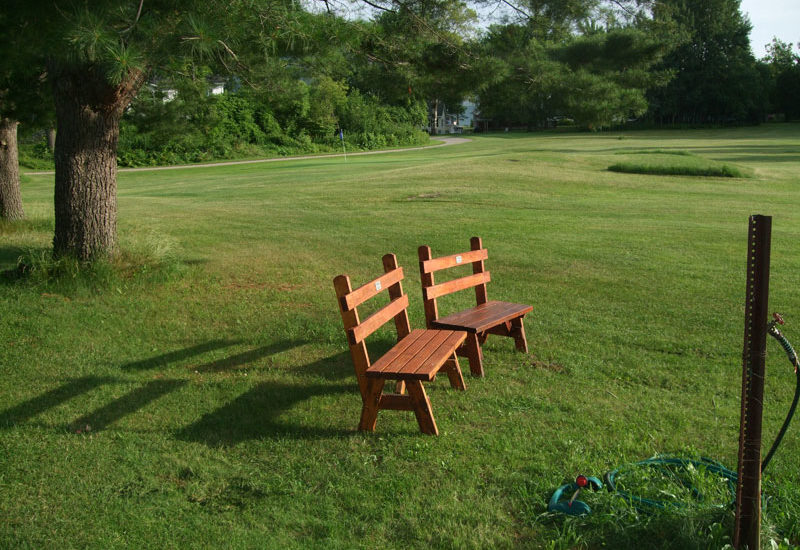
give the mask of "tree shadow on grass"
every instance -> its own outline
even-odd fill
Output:
[[[20,258],[25,252],[22,248],[11,246],[2,246],[0,249],[0,284],[8,284],[13,283],[19,278],[18,267]]]

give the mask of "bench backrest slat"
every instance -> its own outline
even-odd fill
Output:
[[[485,269],[484,261],[488,258],[488,251],[482,247],[482,241],[480,237],[472,237],[470,241],[470,250],[462,253],[433,258],[429,246],[421,246],[418,250],[420,273],[423,292],[424,307],[427,327],[431,328],[431,323],[439,318],[437,298],[461,290],[474,287],[477,305],[485,304],[488,300],[486,284],[490,281],[490,274]],[[464,277],[436,285],[433,272],[470,263],[472,267],[473,275]]]
[[[452,255],[440,257],[422,262],[422,273],[429,273],[461,265],[465,265],[477,261],[486,260],[488,257],[488,249],[481,249]]]
[[[398,266],[396,256],[392,254],[385,254],[382,259],[384,271],[383,275],[353,290],[348,276],[339,274],[334,280],[334,284],[344,327],[347,337],[362,397],[366,399],[369,392],[365,374],[371,363],[365,341],[367,337],[394,317],[398,341],[411,334],[407,310],[409,303],[408,296],[403,293],[402,282],[404,276],[403,269]],[[391,301],[362,322],[358,314],[357,306],[378,295],[384,290],[388,292]]]
[[[408,296],[404,295],[392,301],[386,306],[382,308],[356,326],[348,330],[348,337],[352,346],[364,340],[387,322],[406,310],[409,304]]]
[[[491,279],[490,272],[485,271],[431,286],[423,289],[423,296],[424,300],[431,300],[465,289],[474,287],[488,283]]]
[[[371,281],[354,290],[341,298],[341,306],[343,310],[347,311],[351,310],[395,284],[403,280],[404,276],[403,267],[398,267]]]

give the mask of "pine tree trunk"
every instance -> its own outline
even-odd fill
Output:
[[[54,252],[56,256],[72,255],[83,261],[113,253],[117,243],[116,224],[117,205],[116,198],[117,147],[120,119],[142,82],[142,74],[137,71],[117,86],[110,85],[102,74],[89,67],[67,70],[51,67],[58,132],[56,136],[54,157],[55,163],[55,221]]]
[[[17,134],[18,122],[7,118],[0,118],[0,219],[15,220],[24,218],[24,214],[21,197],[20,188]]]

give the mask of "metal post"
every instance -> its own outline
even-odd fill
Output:
[[[761,503],[761,455],[762,421],[766,347],[771,228],[771,217],[759,215],[750,216],[749,225],[747,272],[747,289],[745,309],[742,391],[736,510],[733,544],[736,549],[758,550],[760,545]]]

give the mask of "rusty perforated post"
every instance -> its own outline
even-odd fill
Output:
[[[759,548],[761,513],[761,453],[762,419],[766,348],[771,226],[771,216],[754,215],[750,217],[749,229],[747,269],[747,286],[744,335],[742,391],[736,511],[733,544],[735,548],[754,550]]]

